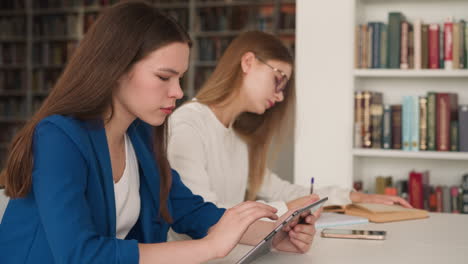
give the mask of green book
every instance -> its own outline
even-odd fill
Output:
[[[389,19],[387,32],[387,46],[388,50],[387,55],[387,68],[391,68],[395,69],[400,68],[400,54],[401,32],[401,23],[404,19],[402,12],[390,12],[389,15]]]
[[[460,36],[459,41],[460,39],[459,54],[459,69],[463,69],[466,68],[467,61],[466,60],[466,55],[465,53],[466,49],[465,44],[466,46],[465,39],[465,33],[466,23],[464,20],[460,20],[460,31],[459,29]]]
[[[450,140],[451,144],[450,145],[450,150],[453,151],[459,151],[459,147],[458,149],[459,143],[459,130],[458,121],[451,121],[450,128]]]
[[[437,149],[436,144],[436,115],[437,111],[436,104],[436,93],[434,92],[429,92],[427,98],[427,150],[431,151],[435,151]]]

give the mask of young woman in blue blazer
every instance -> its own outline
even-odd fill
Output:
[[[174,21],[144,2],[125,2],[105,10],[81,42],[50,94],[41,107],[16,136],[11,145],[9,155],[0,177],[0,184],[5,186],[5,193],[11,198],[0,226],[0,255],[2,264],[24,263],[197,263],[226,256],[237,243],[255,244],[275,224],[256,220],[265,217],[277,219],[274,207],[254,202],[246,202],[229,209],[220,209],[191,192],[181,181],[179,175],[169,167],[166,152],[166,133],[165,118],[173,111],[176,100],[182,97],[179,81],[188,66],[190,39],[187,33]],[[314,226],[315,216],[309,215],[304,225],[295,223],[284,230],[290,235],[275,246],[280,250],[302,252],[309,250],[315,231]],[[166,242],[169,227],[180,233],[186,233],[197,240]]]

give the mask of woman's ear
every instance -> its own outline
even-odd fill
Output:
[[[255,54],[252,52],[246,52],[241,58],[241,66],[243,73],[248,73],[251,69],[255,61]]]

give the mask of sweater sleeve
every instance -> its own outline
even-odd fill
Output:
[[[258,194],[259,198],[266,200],[267,202],[280,201],[287,202],[298,198],[310,194],[310,188],[293,184],[278,177],[279,176],[267,169],[266,172],[263,184]],[[351,189],[334,186],[328,186],[315,189],[315,193],[320,197],[328,196],[330,198],[325,205],[344,205],[351,202],[349,196]]]
[[[95,228],[88,203],[93,201],[88,201],[85,196],[87,183],[87,163],[76,145],[64,131],[52,123],[43,121],[36,128],[33,144],[34,165],[32,179],[32,194],[36,202],[41,223],[51,250],[55,259],[55,263],[130,263],[138,263],[139,259],[138,245],[136,240],[121,240],[114,237],[106,237],[99,234]]]
[[[178,172],[183,183],[194,193],[203,197],[203,200],[214,203],[217,207],[228,208],[233,207],[235,204],[228,202],[223,203],[212,188],[211,180],[206,168],[208,162],[205,152],[205,147],[203,141],[202,133],[189,123],[180,121],[176,123],[171,121],[170,132],[170,136],[168,144],[168,157],[171,167]]]

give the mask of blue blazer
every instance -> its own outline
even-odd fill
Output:
[[[171,188],[168,201],[168,208],[174,221],[170,225],[159,216],[159,206],[160,180],[157,165],[151,151],[152,145],[151,126],[139,120],[134,121],[127,131],[134,147],[139,164],[141,209],[138,221],[124,240],[116,239],[116,218],[112,172],[106,136],[102,122],[86,122],[63,116],[55,115],[42,120],[36,128],[33,140],[33,151],[34,159],[32,188],[27,197],[10,200],[0,226],[0,260],[1,264],[20,263],[138,263],[139,259],[138,243],[157,243],[166,241],[169,226],[177,232],[187,234],[194,238],[202,238],[207,234],[207,230],[218,221],[225,211],[212,204],[204,202],[200,196],[195,195],[182,183],[178,174],[173,170]]]

